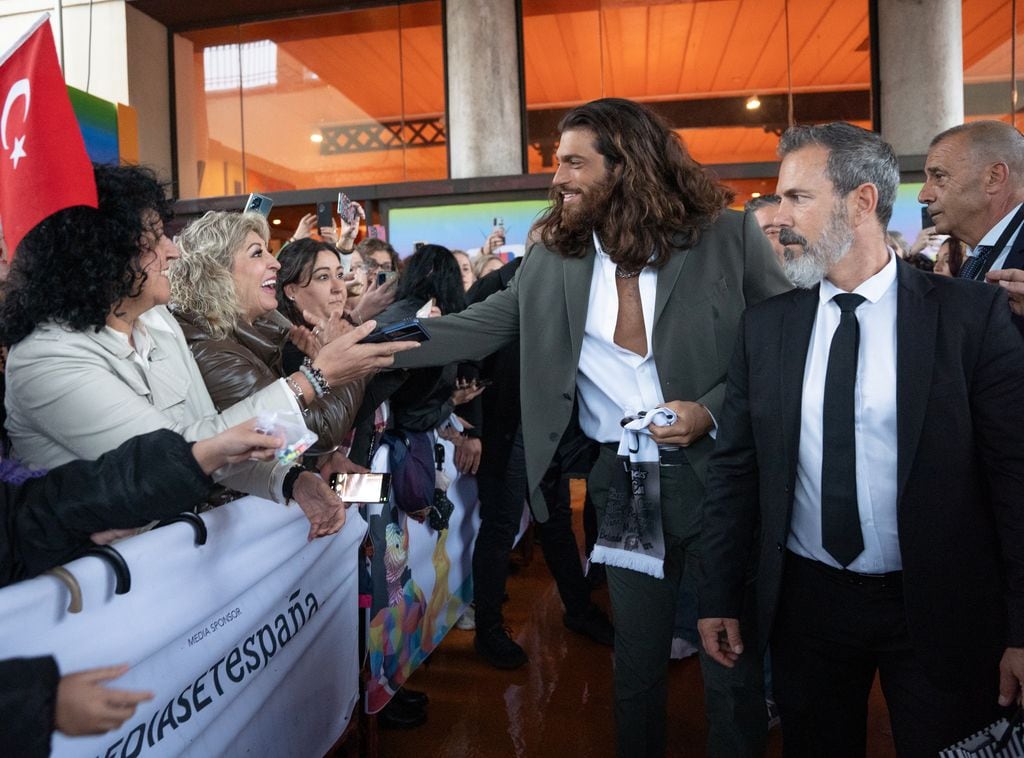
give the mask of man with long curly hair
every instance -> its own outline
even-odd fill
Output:
[[[677,415],[674,424],[651,429],[659,451],[660,498],[652,504],[664,548],[662,577],[615,565],[606,567],[615,623],[615,707],[619,756],[664,755],[668,662],[676,601],[685,569],[694,571],[705,469],[723,399],[727,367],[742,309],[790,287],[753,215],[725,210],[733,195],[690,157],[680,139],[649,109],[624,99],[600,99],[575,108],[562,119],[557,171],[551,192],[552,204],[535,225],[529,250],[510,287],[454,316],[430,322],[431,340],[416,351],[398,356],[399,366],[428,365],[459,359],[480,359],[518,336],[521,344],[522,422],[531,504],[539,522],[548,516],[539,485],[573,416],[600,451],[587,485],[602,518],[612,505],[608,491],[622,466],[617,453],[623,417],[664,404]],[[767,720],[758,664],[729,669],[703,660],[711,755],[745,756],[763,753]]]

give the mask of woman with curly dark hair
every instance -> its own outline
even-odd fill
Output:
[[[140,167],[98,165],[94,167],[100,207],[72,207],[53,214],[31,230],[21,243],[0,303],[0,340],[11,347],[7,365],[6,426],[16,457],[32,468],[52,468],[74,459],[94,459],[133,436],[164,428],[178,432],[191,441],[209,437],[265,411],[300,411],[293,395],[283,380],[218,414],[177,324],[164,307],[170,298],[169,268],[178,257],[177,246],[164,235],[163,225],[172,214],[163,188],[151,171]],[[344,523],[344,508],[327,485],[314,476],[289,478],[274,462],[242,462],[218,469],[216,481],[238,490],[282,502],[294,496],[311,522],[310,538],[337,532]]]

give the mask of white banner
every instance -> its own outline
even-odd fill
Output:
[[[110,686],[155,692],[118,731],[92,738],[53,737],[54,756],[204,756],[237,755],[323,756],[344,730],[358,698],[357,548],[367,529],[356,508],[349,509],[346,527],[337,535],[307,543],[308,524],[301,511],[248,496],[202,515],[210,533],[205,546],[195,546],[192,526],[177,523],[116,544],[131,570],[131,591],[115,596],[113,571],[99,558],[85,557],[66,566],[81,584],[84,609],[78,614],[67,613],[68,591],[55,577],[44,576],[0,590],[0,658],[54,654],[63,673],[126,662],[133,668]]]

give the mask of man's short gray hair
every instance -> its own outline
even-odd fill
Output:
[[[1009,168],[1011,180],[1015,187],[1024,187],[1024,138],[1018,130],[1009,124],[993,120],[980,120],[959,125],[946,130],[935,136],[930,143],[930,149],[947,139],[959,135],[965,138],[976,162],[987,164],[1002,162]]]
[[[834,122],[829,124],[790,127],[782,136],[778,148],[780,158],[800,149],[812,146],[820,146],[828,150],[826,173],[833,185],[836,197],[843,197],[861,185],[871,183],[877,188],[878,198],[876,214],[882,228],[886,228],[891,217],[900,178],[897,158],[893,148],[876,134],[845,122]]]

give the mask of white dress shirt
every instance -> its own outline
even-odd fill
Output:
[[[897,523],[897,478],[896,339],[897,305],[896,260],[891,251],[888,265],[853,291],[867,298],[856,310],[860,335],[855,393],[855,430],[857,501],[865,549],[847,568],[851,571],[874,574],[902,570]],[[800,555],[839,568],[840,564],[822,547],[821,493],[824,384],[831,342],[840,320],[840,308],[831,299],[842,291],[827,280],[823,280],[806,362],[802,393],[800,438],[794,503],[787,548]]]
[[[993,246],[998,242],[999,238],[1020,206],[1019,204],[1012,209],[991,229],[987,232],[979,242],[977,246]],[[997,255],[990,269],[994,271],[1002,269],[1009,254],[1013,247],[1014,243],[1020,232],[1020,226],[1010,237],[1005,246]],[[973,258],[976,254],[976,248],[968,248],[967,255]]]
[[[618,315],[618,294],[615,275],[616,265],[604,251],[595,233],[596,256],[590,290],[586,322],[577,375],[580,426],[587,437],[602,443],[618,442],[622,435],[621,418],[639,410],[652,408],[664,402],[652,348],[652,338],[658,269],[648,266],[638,275],[647,345],[647,355],[641,356],[614,343],[614,333]]]

